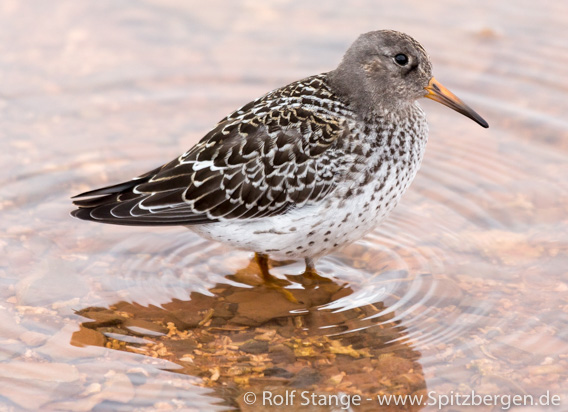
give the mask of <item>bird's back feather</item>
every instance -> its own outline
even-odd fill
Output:
[[[331,192],[349,166],[337,144],[347,132],[344,119],[353,114],[333,94],[328,85],[326,73],[305,79],[276,90],[244,106],[222,120],[195,146],[175,160],[130,181],[80,194],[74,202],[79,208],[71,213],[77,218],[113,224],[134,225],[187,225],[208,223],[231,219],[247,219],[278,215],[292,208],[319,201]]]

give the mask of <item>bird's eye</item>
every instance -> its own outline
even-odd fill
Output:
[[[401,66],[405,66],[409,61],[408,57],[404,54],[397,54],[394,58],[395,62],[399,65]]]

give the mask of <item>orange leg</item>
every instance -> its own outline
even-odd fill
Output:
[[[315,262],[310,258],[305,258],[306,267],[305,271],[302,275],[303,278],[310,281],[309,284],[318,283],[328,283],[332,281],[329,278],[323,277],[318,274],[315,267]]]
[[[262,277],[264,281],[268,281],[273,279],[273,276],[269,274],[268,259],[268,255],[259,253],[255,253],[255,259],[260,269]]]
[[[284,295],[286,299],[293,303],[299,303],[290,291],[284,288],[283,285],[289,284],[289,282],[281,280],[273,276],[269,272],[268,259],[268,255],[259,253],[255,253],[255,259],[258,263],[265,286],[277,290]]]

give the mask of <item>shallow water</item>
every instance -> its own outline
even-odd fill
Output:
[[[0,296],[0,410],[126,410],[239,408],[256,411],[261,403],[247,407],[244,393],[283,395],[290,390],[364,397],[360,410],[377,410],[376,394],[486,394],[557,395],[563,404],[552,410],[568,410],[568,192],[567,49],[566,6],[558,2],[477,2],[475,6],[443,0],[427,7],[403,1],[379,7],[371,1],[310,3],[210,2],[206,5],[181,1],[93,2],[23,3],[7,0],[0,7],[0,159],[2,164]],[[69,197],[84,190],[127,179],[175,157],[196,142],[216,121],[241,104],[287,82],[333,68],[350,42],[361,32],[386,27],[408,32],[422,42],[432,57],[436,78],[480,112],[491,125],[487,130],[435,103],[423,102],[430,122],[430,141],[422,170],[397,209],[386,222],[361,241],[318,262],[318,271],[331,281],[314,284],[300,277],[302,262],[272,262],[274,275],[289,282],[286,289],[300,301],[294,305],[279,291],[260,285],[250,254],[206,241],[181,228],[150,229],[104,226],[71,219]],[[542,405],[522,408],[523,412],[546,410]],[[442,409],[456,411],[472,408],[453,405]],[[489,404],[474,410],[494,410]]]

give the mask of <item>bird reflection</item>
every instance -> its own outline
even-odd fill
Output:
[[[354,292],[350,285],[331,279],[300,275],[290,275],[279,281],[279,287],[263,282],[258,266],[253,259],[248,266],[227,276],[228,283],[219,283],[209,289],[210,295],[192,292],[189,300],[174,299],[160,306],[144,306],[134,302],[120,301],[108,307],[89,307],[76,312],[87,319],[72,336],[71,344],[77,346],[100,346],[164,359],[178,364],[180,368],[171,371],[201,377],[201,385],[214,388],[214,396],[222,399],[222,404],[244,409],[243,396],[244,392],[255,392],[259,397],[267,387],[275,394],[292,390],[321,394],[359,394],[365,397],[375,397],[379,394],[413,395],[425,393],[426,385],[419,359],[420,355],[407,340],[405,328],[392,318],[396,315],[380,302],[354,307],[351,302],[342,309],[338,309]],[[368,402],[367,409],[362,404],[362,410],[376,410],[376,403]],[[419,406],[407,406],[407,410],[418,410]],[[286,263],[271,261],[272,267]]]

